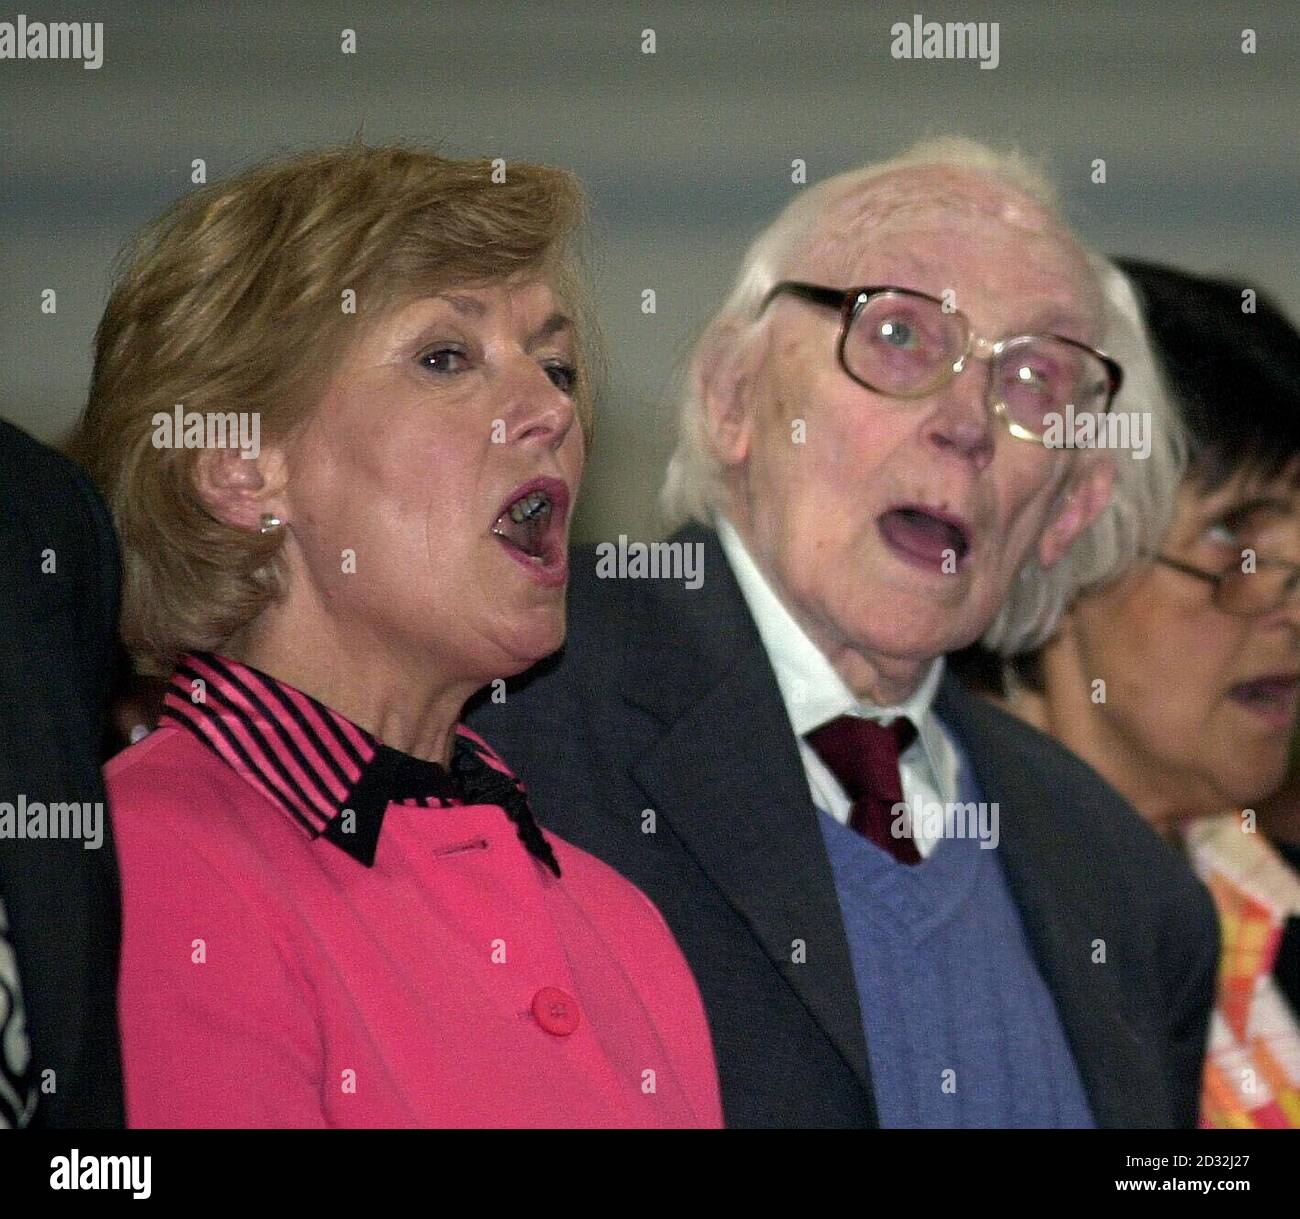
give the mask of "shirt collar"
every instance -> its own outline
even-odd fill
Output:
[[[532,817],[522,784],[480,736],[458,724],[451,770],[389,747],[347,718],[285,682],[228,657],[198,651],[181,657],[164,699],[158,724],[170,723],[186,729],[286,813],[311,838],[325,837],[366,866],[372,866],[386,808],[391,802],[433,809],[478,804],[499,804],[514,823],[525,846],[559,875],[558,862]]]
[[[880,706],[858,698],[785,607],[748,551],[733,525],[719,514],[715,521],[719,538],[771,662],[792,727],[799,738],[842,715],[855,715],[886,724],[903,715],[917,727],[918,739],[936,776],[944,772],[942,733],[931,708],[943,673],[943,657],[936,657],[913,693],[898,705]]]

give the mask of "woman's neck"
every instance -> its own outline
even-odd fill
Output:
[[[1041,691],[1016,685],[1002,704],[1024,721],[1057,740],[1094,768],[1161,836],[1172,837],[1179,826],[1203,813],[1178,797],[1183,788],[1142,755],[1093,700],[1093,687],[1070,653],[1068,641],[1054,640],[1043,651],[1044,687]]]
[[[439,674],[434,659],[426,656],[397,656],[378,639],[342,638],[336,627],[311,632],[293,628],[277,614],[267,613],[225,645],[223,652],[307,693],[390,747],[415,757],[449,766],[454,748],[456,726],[465,704],[483,683]]]

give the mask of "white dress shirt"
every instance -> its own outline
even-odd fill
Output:
[[[913,695],[896,706],[879,707],[858,698],[802,629],[768,583],[731,523],[719,515],[714,521],[723,548],[768,654],[799,749],[813,801],[842,824],[848,824],[852,803],[835,777],[805,738],[808,733],[842,715],[853,715],[886,724],[903,715],[918,729],[915,741],[900,755],[900,778],[904,801],[911,808],[937,803],[946,806],[958,800],[958,757],[944,727],[932,711],[932,702],[943,673],[943,657],[935,658]],[[916,827],[915,844],[922,858],[930,854],[940,839],[924,835],[937,819],[923,816]]]

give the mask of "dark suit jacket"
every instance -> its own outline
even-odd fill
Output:
[[[0,800],[104,802],[100,772],[117,622],[119,563],[115,537],[102,501],[78,467],[0,419]],[[124,1124],[116,997],[120,913],[116,865],[105,803],[103,845],[92,851],[80,841],[0,839],[0,893],[9,917],[35,1071],[53,1068],[56,1091],[40,1096],[34,1124],[55,1127],[119,1127]],[[42,553],[54,551],[55,572],[42,573]]]
[[[736,1126],[872,1126],[877,1118],[855,982],[832,874],[799,753],[767,655],[714,532],[688,525],[673,540],[705,545],[704,586],[692,592],[680,580],[598,580],[590,548],[574,554],[565,651],[530,672],[501,705],[480,699],[468,721],[499,749],[528,785],[540,822],[623,872],[659,906],[695,972],[709,1016],[719,1065],[726,1122]],[[1043,978],[1053,994],[1096,1121],[1111,1128],[1193,1125],[1218,954],[1217,924],[1209,896],[1180,859],[1094,771],[1051,740],[971,694],[949,676],[942,687],[936,709],[960,740],[988,800],[1000,803],[1000,858]],[[806,941],[807,962],[791,964],[793,940]],[[655,811],[655,833],[642,832],[645,809]],[[1105,964],[1093,963],[1095,942],[1104,940]]]

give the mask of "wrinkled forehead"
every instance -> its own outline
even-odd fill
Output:
[[[1082,247],[1049,207],[1023,192],[1002,187],[985,177],[924,168],[891,176],[900,178],[855,200],[843,200],[829,217],[822,248],[810,250],[817,274],[835,277],[826,281],[842,286],[889,284],[944,297],[949,293],[979,333],[993,339],[1021,333],[1049,330],[1094,343],[1101,339],[1102,293]]]

